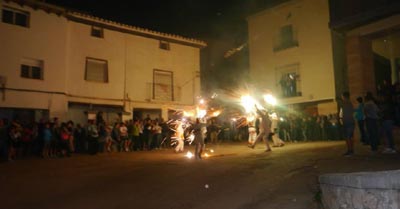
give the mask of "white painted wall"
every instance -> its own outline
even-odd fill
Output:
[[[47,13],[41,10],[34,10],[29,7],[22,7],[12,2],[2,2],[1,6],[6,5],[10,7],[19,9],[30,13],[30,24],[29,28],[9,24],[0,22],[0,41],[2,50],[0,52],[0,76],[5,76],[7,80],[6,88],[40,91],[51,92],[66,92],[66,57],[67,45],[66,41],[67,31],[67,22],[65,18],[51,13]],[[5,101],[0,101],[0,107],[12,107],[38,109],[50,109],[50,114],[57,115],[65,115],[67,111],[65,101],[58,100],[54,100],[54,97],[62,97],[64,96],[33,92],[29,93],[18,91],[6,91]],[[22,58],[28,58],[42,60],[44,61],[44,71],[43,80],[29,79],[20,77],[20,66]]]
[[[0,5],[7,5],[30,13],[30,28],[25,28],[0,22],[0,41],[2,50],[0,52],[0,76],[7,77],[7,88],[27,90],[32,90],[37,92],[11,91],[7,89],[5,101],[0,100],[0,107],[11,107],[33,109],[48,109],[51,117],[60,117],[61,120],[72,119],[82,120],[81,115],[74,110],[68,111],[68,102],[73,102],[122,106],[126,103],[125,110],[130,112],[134,108],[154,108],[163,110],[162,115],[166,117],[168,109],[183,109],[194,105],[194,98],[200,94],[200,78],[195,76],[195,72],[200,70],[200,48],[174,43],[169,44],[171,51],[159,50],[159,40],[131,34],[104,29],[104,39],[91,37],[91,25],[69,20],[64,16],[59,16],[53,13],[48,13],[40,9],[34,10],[28,6],[21,6],[12,2],[2,2]],[[153,69],[173,71],[173,84],[181,88],[181,97],[177,97],[178,101],[169,102],[161,101],[149,101],[148,84],[153,82]],[[86,57],[108,60],[109,83],[85,81],[85,71]],[[21,58],[32,58],[44,61],[44,79],[40,80],[21,78],[20,73]],[[115,24],[101,20],[86,18],[92,21],[99,21],[103,24]],[[129,102],[124,102],[124,93],[129,96]]]
[[[299,63],[299,70],[301,78],[301,90],[303,96],[282,100],[283,103],[298,103],[335,98],[334,77],[332,46],[330,31],[328,26],[329,18],[328,0],[293,0],[262,12],[248,18],[249,34],[250,60],[250,73],[253,79],[262,88],[270,89],[274,92],[279,92],[280,88],[279,81],[276,71],[278,67],[295,63]],[[281,27],[288,24],[292,24],[297,34],[297,39],[300,46],[276,52],[273,52],[274,42]]]

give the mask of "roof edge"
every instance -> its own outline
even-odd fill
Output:
[[[130,34],[161,40],[163,40],[171,42],[190,46],[199,48],[203,48],[207,46],[206,42],[192,38],[183,37],[183,36],[155,31],[122,23],[114,21],[109,20],[80,12],[75,11],[72,9],[68,9],[36,0],[3,0],[6,2],[14,2],[22,6],[26,5],[34,9],[40,9],[48,13],[53,13],[60,16],[63,16],[70,20],[82,23],[98,25],[104,27],[108,29]]]

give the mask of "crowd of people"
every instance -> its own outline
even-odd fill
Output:
[[[360,142],[365,145],[369,145],[373,154],[379,151],[379,145],[384,144],[383,153],[392,154],[397,153],[393,133],[395,126],[400,124],[400,84],[393,85],[393,86],[385,82],[378,92],[377,98],[375,98],[371,92],[367,92],[365,96],[360,96],[356,98],[358,104],[354,105],[350,99],[350,93],[345,91],[342,95],[343,102],[339,116],[343,125],[344,139],[346,140],[347,152],[343,155],[350,156],[354,154],[354,139],[353,135],[356,124],[360,134]]]
[[[44,158],[69,157],[73,153],[80,153],[95,154],[99,152],[110,152],[114,151],[123,152],[158,149],[162,147],[167,147],[168,142],[163,142],[162,140],[170,137],[173,133],[168,125],[162,120],[146,118],[142,120],[132,120],[124,122],[116,122],[112,126],[101,120],[89,120],[86,125],[76,124],[72,121],[65,122],[61,122],[55,117],[52,121],[41,121],[37,123],[23,124],[16,120],[9,122],[4,119],[0,119],[0,150],[1,158],[11,161],[20,158],[35,156],[40,156]]]
[[[50,121],[43,121],[26,124],[21,124],[18,120],[9,121],[0,118],[0,159],[12,161],[16,159],[33,156],[39,156],[44,158],[69,157],[73,153],[80,153],[93,154],[105,152],[127,152],[171,148],[171,144],[183,147],[182,143],[170,143],[176,138],[186,138],[193,129],[181,130],[179,134],[176,133],[179,127],[173,127],[167,122],[162,119],[152,119],[148,116],[143,119],[136,119],[112,124],[107,124],[100,116],[93,120],[89,120],[87,124],[76,124],[72,121],[61,122],[56,118]],[[341,113],[328,115],[317,115],[311,116],[297,113],[293,114],[281,114],[274,119],[276,123],[270,131],[273,135],[281,140],[277,146],[283,146],[284,142],[310,141],[321,140],[346,140],[348,149],[345,155],[350,155],[354,154],[353,141],[353,133],[356,126],[359,130],[361,143],[371,146],[371,151],[376,152],[382,142],[385,146],[384,153],[396,153],[393,135],[393,130],[396,124],[400,124],[400,97],[395,92],[393,88],[386,88],[378,94],[377,100],[370,92],[364,97],[357,97],[358,104],[353,105],[347,92],[343,94]],[[239,121],[229,119],[222,121],[220,119],[214,118],[208,121],[202,142],[214,144],[223,142],[255,140],[260,133],[260,119],[242,126],[238,125]],[[196,123],[192,123],[193,127],[196,127]]]

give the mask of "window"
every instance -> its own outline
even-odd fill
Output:
[[[104,38],[103,28],[98,27],[94,26],[92,26],[91,31],[91,36],[100,38]]]
[[[86,65],[85,80],[90,81],[92,81],[106,83],[108,82],[108,64],[106,60],[103,60],[91,58],[87,58],[86,61]]]
[[[298,64],[293,64],[280,67],[277,68],[277,76],[276,78],[279,85],[281,89],[281,96],[284,98],[300,96],[302,96],[301,90],[301,86],[299,68],[299,64],[297,63]]]
[[[5,23],[22,26],[25,27],[29,27],[29,13],[21,10],[13,9],[8,7],[4,7],[2,11],[2,21]]]
[[[170,101],[174,101],[173,78],[173,73],[170,71],[156,70],[156,68],[153,72],[153,99],[155,100]]]
[[[288,25],[281,27],[278,35],[277,42],[276,42],[274,47],[274,51],[279,51],[290,48],[298,46],[298,42],[296,39],[294,31],[292,25]]]
[[[20,76],[24,78],[37,79],[42,80],[43,78],[43,67],[44,65],[42,60],[40,60],[24,58],[23,60],[22,58],[20,69]]]
[[[170,43],[165,41],[160,41],[159,44],[159,48],[165,50],[170,50]]]

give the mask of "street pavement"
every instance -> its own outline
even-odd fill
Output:
[[[264,152],[265,148],[261,142],[255,149],[248,148],[245,142],[225,143],[218,145],[206,145],[208,157],[203,156],[203,160],[189,159],[185,157],[187,151],[193,151],[194,146],[186,147],[185,153],[174,153],[172,149],[123,153],[105,153],[94,156],[84,155],[74,155],[70,158],[54,159],[43,159],[35,158],[18,160],[13,162],[0,164],[0,209],[118,209],[126,208],[149,209],[265,209],[320,209],[318,198],[319,192],[317,177],[322,174],[332,173],[391,170],[400,169],[400,154],[391,154],[371,153],[368,146],[356,145],[356,155],[349,157],[342,157],[345,150],[344,141],[326,141],[324,142],[312,142],[290,143],[283,147],[274,148],[272,152]]]

